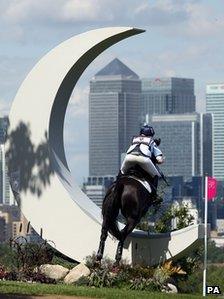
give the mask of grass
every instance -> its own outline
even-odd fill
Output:
[[[146,299],[150,298],[157,299],[175,299],[179,298],[184,299],[198,299],[203,297],[199,295],[172,294],[156,293],[151,293],[144,291],[134,291],[122,289],[110,288],[97,288],[83,287],[71,285],[57,284],[58,285],[40,284],[36,283],[32,284],[20,282],[8,281],[0,281],[0,294],[6,294],[29,295],[45,295],[50,294],[59,295],[80,296],[84,296],[96,298],[101,298],[110,299],[114,298],[118,299],[131,298],[129,299],[139,298]]]

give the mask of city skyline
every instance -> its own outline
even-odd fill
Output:
[[[0,5],[0,38],[1,42],[0,57],[0,74],[2,79],[0,83],[0,112],[2,117],[9,112],[9,108],[21,82],[40,57],[60,42],[71,36],[94,28],[112,26],[133,26],[146,29],[145,33],[137,37],[126,40],[108,50],[98,58],[94,62],[83,75],[71,98],[66,117],[65,128],[65,145],[68,162],[76,179],[81,183],[83,176],[88,175],[88,116],[87,106],[88,100],[88,84],[93,75],[116,56],[141,77],[186,77],[195,79],[195,90],[197,105],[197,111],[201,112],[205,111],[205,83],[223,81],[224,65],[222,59],[223,46],[222,41],[222,35],[224,24],[221,11],[224,6],[223,1],[184,1],[178,2],[169,0],[161,1],[133,1],[127,6],[125,1],[84,1],[72,0],[58,1],[11,1],[3,1]],[[73,140],[79,140],[82,135],[83,144],[79,144]]]

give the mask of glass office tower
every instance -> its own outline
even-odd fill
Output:
[[[166,176],[183,176],[185,180],[189,179],[193,176],[203,175],[205,172],[212,176],[212,116],[209,114],[204,114],[193,113],[189,114],[180,114],[158,115],[152,116],[151,120],[156,133],[156,136],[162,139],[160,147],[166,158],[164,163],[160,166]]]
[[[206,111],[213,114],[213,174],[219,181],[224,181],[224,82],[219,84],[217,83],[207,84],[206,89]]]
[[[175,114],[184,113],[195,112],[195,106],[194,83],[194,79],[178,78],[142,78],[142,94],[141,99],[142,103],[141,108],[141,113],[143,120],[146,114],[150,115],[157,114]]]
[[[8,125],[8,119],[7,117],[4,117],[0,118],[0,204],[10,204],[10,192],[9,179],[7,173],[7,168],[5,158],[5,141],[6,133]]]
[[[139,130],[140,116],[139,118],[140,104],[141,82],[137,75],[118,59],[115,59],[96,74],[90,83],[89,108],[89,176],[99,176],[116,175],[119,171],[121,160],[121,154],[126,151],[133,135],[137,134]]]

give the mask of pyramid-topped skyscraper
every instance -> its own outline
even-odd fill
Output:
[[[89,110],[89,176],[95,176],[116,175],[119,171],[121,160],[121,154],[126,152],[127,148],[130,143],[132,136],[138,133],[139,129],[139,117],[141,85],[138,75],[129,68],[122,62],[119,59],[115,58],[94,76],[90,83]]]
[[[116,58],[113,60],[96,74],[95,77],[106,76],[118,76],[131,79],[139,79],[138,75],[135,73],[122,62],[117,58]]]

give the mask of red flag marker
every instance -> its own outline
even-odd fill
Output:
[[[207,186],[208,190],[207,193],[207,200],[211,200],[216,197],[217,191],[217,181],[216,179],[212,177],[208,177],[208,182]]]

